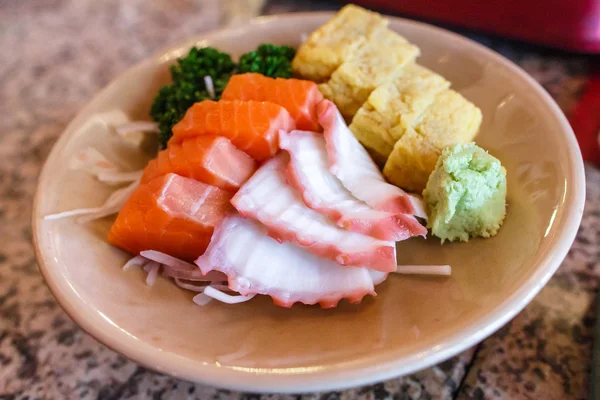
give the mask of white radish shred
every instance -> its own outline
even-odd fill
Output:
[[[146,250],[140,252],[140,256],[145,258],[165,265],[172,268],[181,269],[200,270],[196,265],[189,263],[185,261],[161,252],[153,250]]]
[[[146,278],[146,282],[148,286],[153,286],[155,282],[158,275],[159,271],[161,265],[157,262],[151,261],[151,262],[144,266],[144,272],[145,270],[148,274]]]
[[[184,289],[196,292],[202,293],[207,286],[209,284],[205,284],[197,285],[185,282],[178,278],[174,278],[175,283],[180,287]]]
[[[197,282],[209,282],[224,281],[228,279],[224,274],[217,272],[213,274],[212,271],[208,274],[204,276],[200,269],[192,270],[185,270],[177,269],[170,267],[166,266],[163,271],[163,276],[175,279],[175,278],[180,279]]]
[[[254,294],[245,296],[241,295],[230,295],[223,292],[211,286],[207,286],[204,290],[203,294],[221,302],[229,304],[236,304],[248,301],[252,299],[256,295]]]
[[[207,75],[208,76],[204,76],[204,81],[205,85],[210,97],[213,99],[216,97],[216,93],[215,91],[213,82],[212,77]]]
[[[180,279],[176,278],[174,280],[177,285],[182,288],[188,290],[198,292],[203,292],[208,285],[208,283],[204,284],[197,285],[185,282]],[[209,286],[211,286],[219,290],[228,291],[230,291],[229,287],[224,284],[220,284],[214,283]]]
[[[302,33],[300,36],[300,42],[303,43],[308,39],[308,34],[306,33]]]
[[[141,256],[136,256],[127,261],[127,263],[121,268],[125,271],[126,271],[133,268],[137,266],[142,266],[149,261],[145,258]]]
[[[89,147],[76,153],[69,161],[69,168],[75,170],[84,171],[98,179],[99,181],[110,184],[118,184],[132,182],[141,177],[144,170],[132,171],[123,171],[114,163],[110,161],[101,153],[93,147]]]
[[[76,209],[58,213],[46,215],[43,219],[48,220],[56,220],[76,216],[82,216],[76,221],[79,223],[84,223],[110,215],[118,213],[122,207],[139,185],[139,178],[129,185],[114,191],[100,207]]]
[[[71,170],[77,170],[86,172],[94,176],[101,172],[118,172],[119,168],[116,164],[108,160],[103,154],[93,147],[89,147],[77,152],[69,159],[68,166]]]
[[[146,121],[135,121],[118,125],[114,127],[115,131],[121,136],[125,136],[132,133],[142,132],[146,133],[159,133],[160,131],[157,123]]]
[[[193,302],[198,305],[200,306],[204,306],[208,304],[208,303],[212,301],[212,297],[209,296],[203,293],[199,293],[193,297]]]
[[[97,179],[102,182],[110,184],[119,184],[131,182],[135,181],[141,178],[143,174],[143,170],[137,170],[139,171],[122,172],[102,171],[97,174]]]
[[[434,275],[451,276],[451,265],[399,265],[394,273],[403,274],[413,274],[430,275]]]
[[[43,218],[46,220],[56,220],[80,215],[93,214],[98,212],[102,209],[99,207],[94,208],[86,208],[76,209],[68,211],[57,213],[47,215]]]
[[[220,301],[231,304],[239,303],[250,299],[255,295],[249,296],[234,296],[222,292],[232,292],[227,283],[227,276],[217,271],[213,271],[206,275],[202,274],[198,267],[185,261],[161,252],[153,250],[141,251],[140,255],[133,257],[123,266],[123,270],[128,270],[140,265],[147,274],[145,283],[149,286],[153,286],[155,283],[161,268],[163,269],[163,275],[173,279],[176,285],[184,289],[198,293],[193,299],[194,303],[202,306],[207,304],[214,298]],[[204,292],[209,287],[209,295],[205,295]]]

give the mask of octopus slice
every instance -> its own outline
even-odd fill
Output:
[[[322,134],[312,132],[298,131],[287,133],[280,131],[280,147],[288,152],[290,156],[290,161],[286,170],[286,177],[289,183],[299,191],[306,205],[329,218],[343,228],[384,240],[402,241],[416,235],[426,235],[426,229],[412,215],[404,214],[398,214],[377,210],[355,197],[329,169],[325,140]]]
[[[408,194],[399,188],[386,182],[379,169],[349,129],[335,105],[330,100],[323,100],[317,106],[317,114],[319,122],[324,129],[324,133],[330,172],[334,174],[352,194],[372,207],[378,210],[415,215],[424,218],[426,217],[422,202],[419,198]]]
[[[390,273],[396,269],[395,247],[393,242],[379,240],[369,236],[349,231],[339,227],[327,218],[316,211],[306,206],[298,192],[286,183],[284,171],[289,158],[285,152],[281,152],[261,167],[240,189],[231,201],[234,206],[243,216],[254,218],[266,226],[271,236],[282,241],[290,241],[318,256],[331,259],[342,265],[360,266]]]
[[[342,266],[330,260],[318,257],[290,242],[281,243],[269,236],[266,228],[257,222],[237,215],[229,215],[215,229],[210,245],[204,254],[197,259],[196,263],[204,274],[214,271],[219,271],[227,275],[229,288],[245,296],[259,294],[271,296],[276,305],[290,307],[297,302],[310,305],[319,303],[323,308],[334,308],[340,300],[345,298],[354,303],[359,303],[366,294],[375,295],[374,286],[374,278],[381,279],[382,273],[372,274],[369,269],[349,266]]]

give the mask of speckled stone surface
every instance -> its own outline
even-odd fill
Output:
[[[160,48],[257,11],[262,1],[162,0],[95,1],[87,0],[0,0],[0,215],[0,399],[115,399],[262,398],[257,394],[236,393],[183,382],[145,369],[106,348],[84,333],[65,315],[43,283],[33,255],[30,224],[31,202],[40,169],[57,137],[82,106],[120,72]],[[594,316],[594,300],[600,269],[600,171],[588,167],[588,200],[583,224],[574,247],[556,276],[532,303],[507,326],[480,345],[434,367],[409,376],[370,386],[346,391],[300,396],[306,399],[434,399],[469,398],[554,399],[586,398]],[[586,77],[588,60],[476,35],[469,35],[516,61],[541,82],[567,113],[576,101]],[[300,10],[339,8],[338,2],[277,0],[268,2],[261,12],[272,13]],[[293,396],[268,395],[264,399],[287,399]],[[247,11],[239,12],[242,3]]]

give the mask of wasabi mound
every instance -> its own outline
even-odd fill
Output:
[[[474,237],[491,237],[497,233],[504,219],[506,212],[506,171],[500,161],[473,143],[463,145],[459,144],[444,149],[433,172],[430,176],[423,194],[426,203],[428,216],[428,226],[434,235],[442,239],[442,242],[459,240],[466,241]]]

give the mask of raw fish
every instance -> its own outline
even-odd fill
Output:
[[[296,128],[302,130],[317,131],[321,130],[315,110],[316,105],[322,100],[323,96],[314,82],[306,80],[277,78],[272,78],[256,73],[244,73],[246,74],[233,75],[229,81],[222,95],[222,100],[251,100],[272,102],[285,108],[296,122]]]
[[[287,110],[276,103],[252,101],[228,101],[222,100],[218,102],[207,100],[194,104],[189,108],[181,121],[172,128],[173,136],[169,141],[168,145],[180,143],[189,138],[205,135],[215,135],[227,137],[239,149],[245,152],[257,161],[262,161],[274,155],[278,149],[278,130],[291,131],[296,125]]]
[[[108,235],[108,242],[135,255],[145,250],[152,249],[185,260],[193,260],[203,253],[208,245],[215,225],[221,221],[226,213],[233,210],[230,201],[233,193],[191,179],[168,173],[140,186],[127,201],[121,210]]]
[[[150,161],[144,171],[141,183],[146,183],[159,176],[171,173],[190,178],[230,191],[235,191],[253,174],[257,167],[257,163],[248,155],[234,146],[227,138],[221,136],[207,135],[188,139],[179,144],[174,143],[169,145],[167,149],[159,152],[157,158]]]

